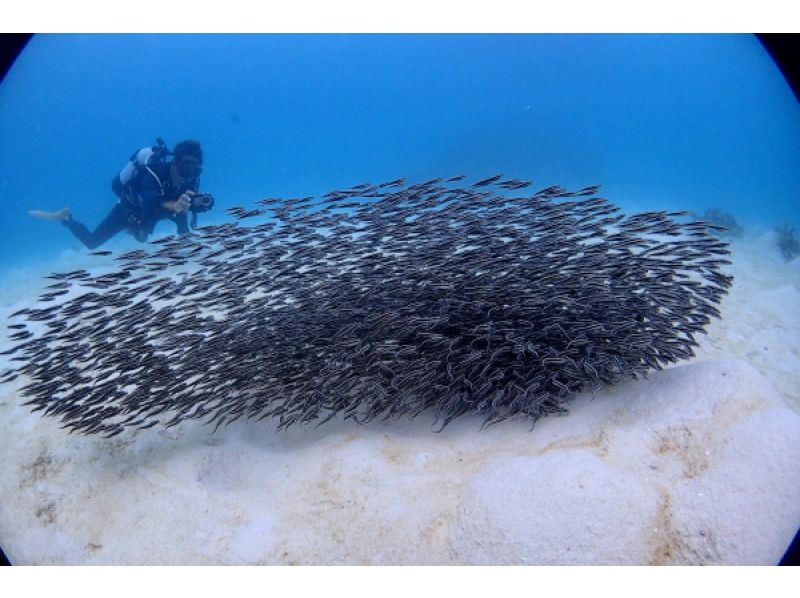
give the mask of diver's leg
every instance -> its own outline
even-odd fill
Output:
[[[107,241],[116,234],[125,229],[128,223],[123,209],[118,202],[108,215],[98,226],[93,232],[90,232],[86,226],[70,217],[61,221],[73,234],[77,238],[89,249],[95,249]]]

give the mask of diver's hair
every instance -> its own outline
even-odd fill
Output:
[[[201,164],[203,160],[203,152],[200,144],[197,140],[188,139],[180,142],[176,144],[173,152],[176,160],[181,158],[183,156],[189,155],[197,157]]]

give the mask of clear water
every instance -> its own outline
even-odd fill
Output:
[[[556,184],[571,187],[602,183],[604,195],[629,209],[680,207],[702,212],[713,206],[734,214],[740,222],[770,227],[786,220],[797,225],[800,200],[800,109],[787,84],[755,36],[735,35],[35,35],[0,87],[0,271],[52,258],[79,245],[62,226],[30,218],[26,210],[71,207],[76,218],[94,227],[115,204],[109,183],[133,151],[162,137],[170,144],[189,137],[202,141],[206,157],[202,188],[216,194],[218,209],[204,221],[226,220],[223,207],[247,204],[266,195],[310,195],[367,181],[378,182],[404,176],[413,181],[447,175],[490,176],[498,172],[535,181],[539,188]],[[156,232],[174,232],[172,223],[162,222]]]

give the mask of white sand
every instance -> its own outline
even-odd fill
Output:
[[[186,422],[169,431],[128,432],[110,440],[66,434],[56,419],[39,417],[19,405],[20,380],[0,388],[0,457],[0,542],[12,562],[22,564],[292,564],[553,564],[557,563],[610,564],[768,564],[777,562],[800,523],[800,368],[797,339],[800,328],[800,261],[784,264],[771,232],[733,242],[735,286],[722,305],[723,320],[713,322],[695,360],[639,381],[630,381],[575,400],[570,416],[543,419],[531,434],[525,422],[508,422],[478,433],[479,420],[463,417],[439,435],[430,432],[431,417],[361,427],[335,420],[322,427],[276,432],[272,424],[238,422],[212,435],[198,422]],[[71,251],[39,272],[24,271],[5,278],[0,310],[4,317],[28,303],[44,287],[43,274],[102,264],[103,259]],[[3,331],[2,349],[11,346]]]

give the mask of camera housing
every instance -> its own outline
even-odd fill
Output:
[[[214,197],[209,193],[197,193],[191,197],[191,210],[195,212],[203,212],[211,210],[214,204]]]

